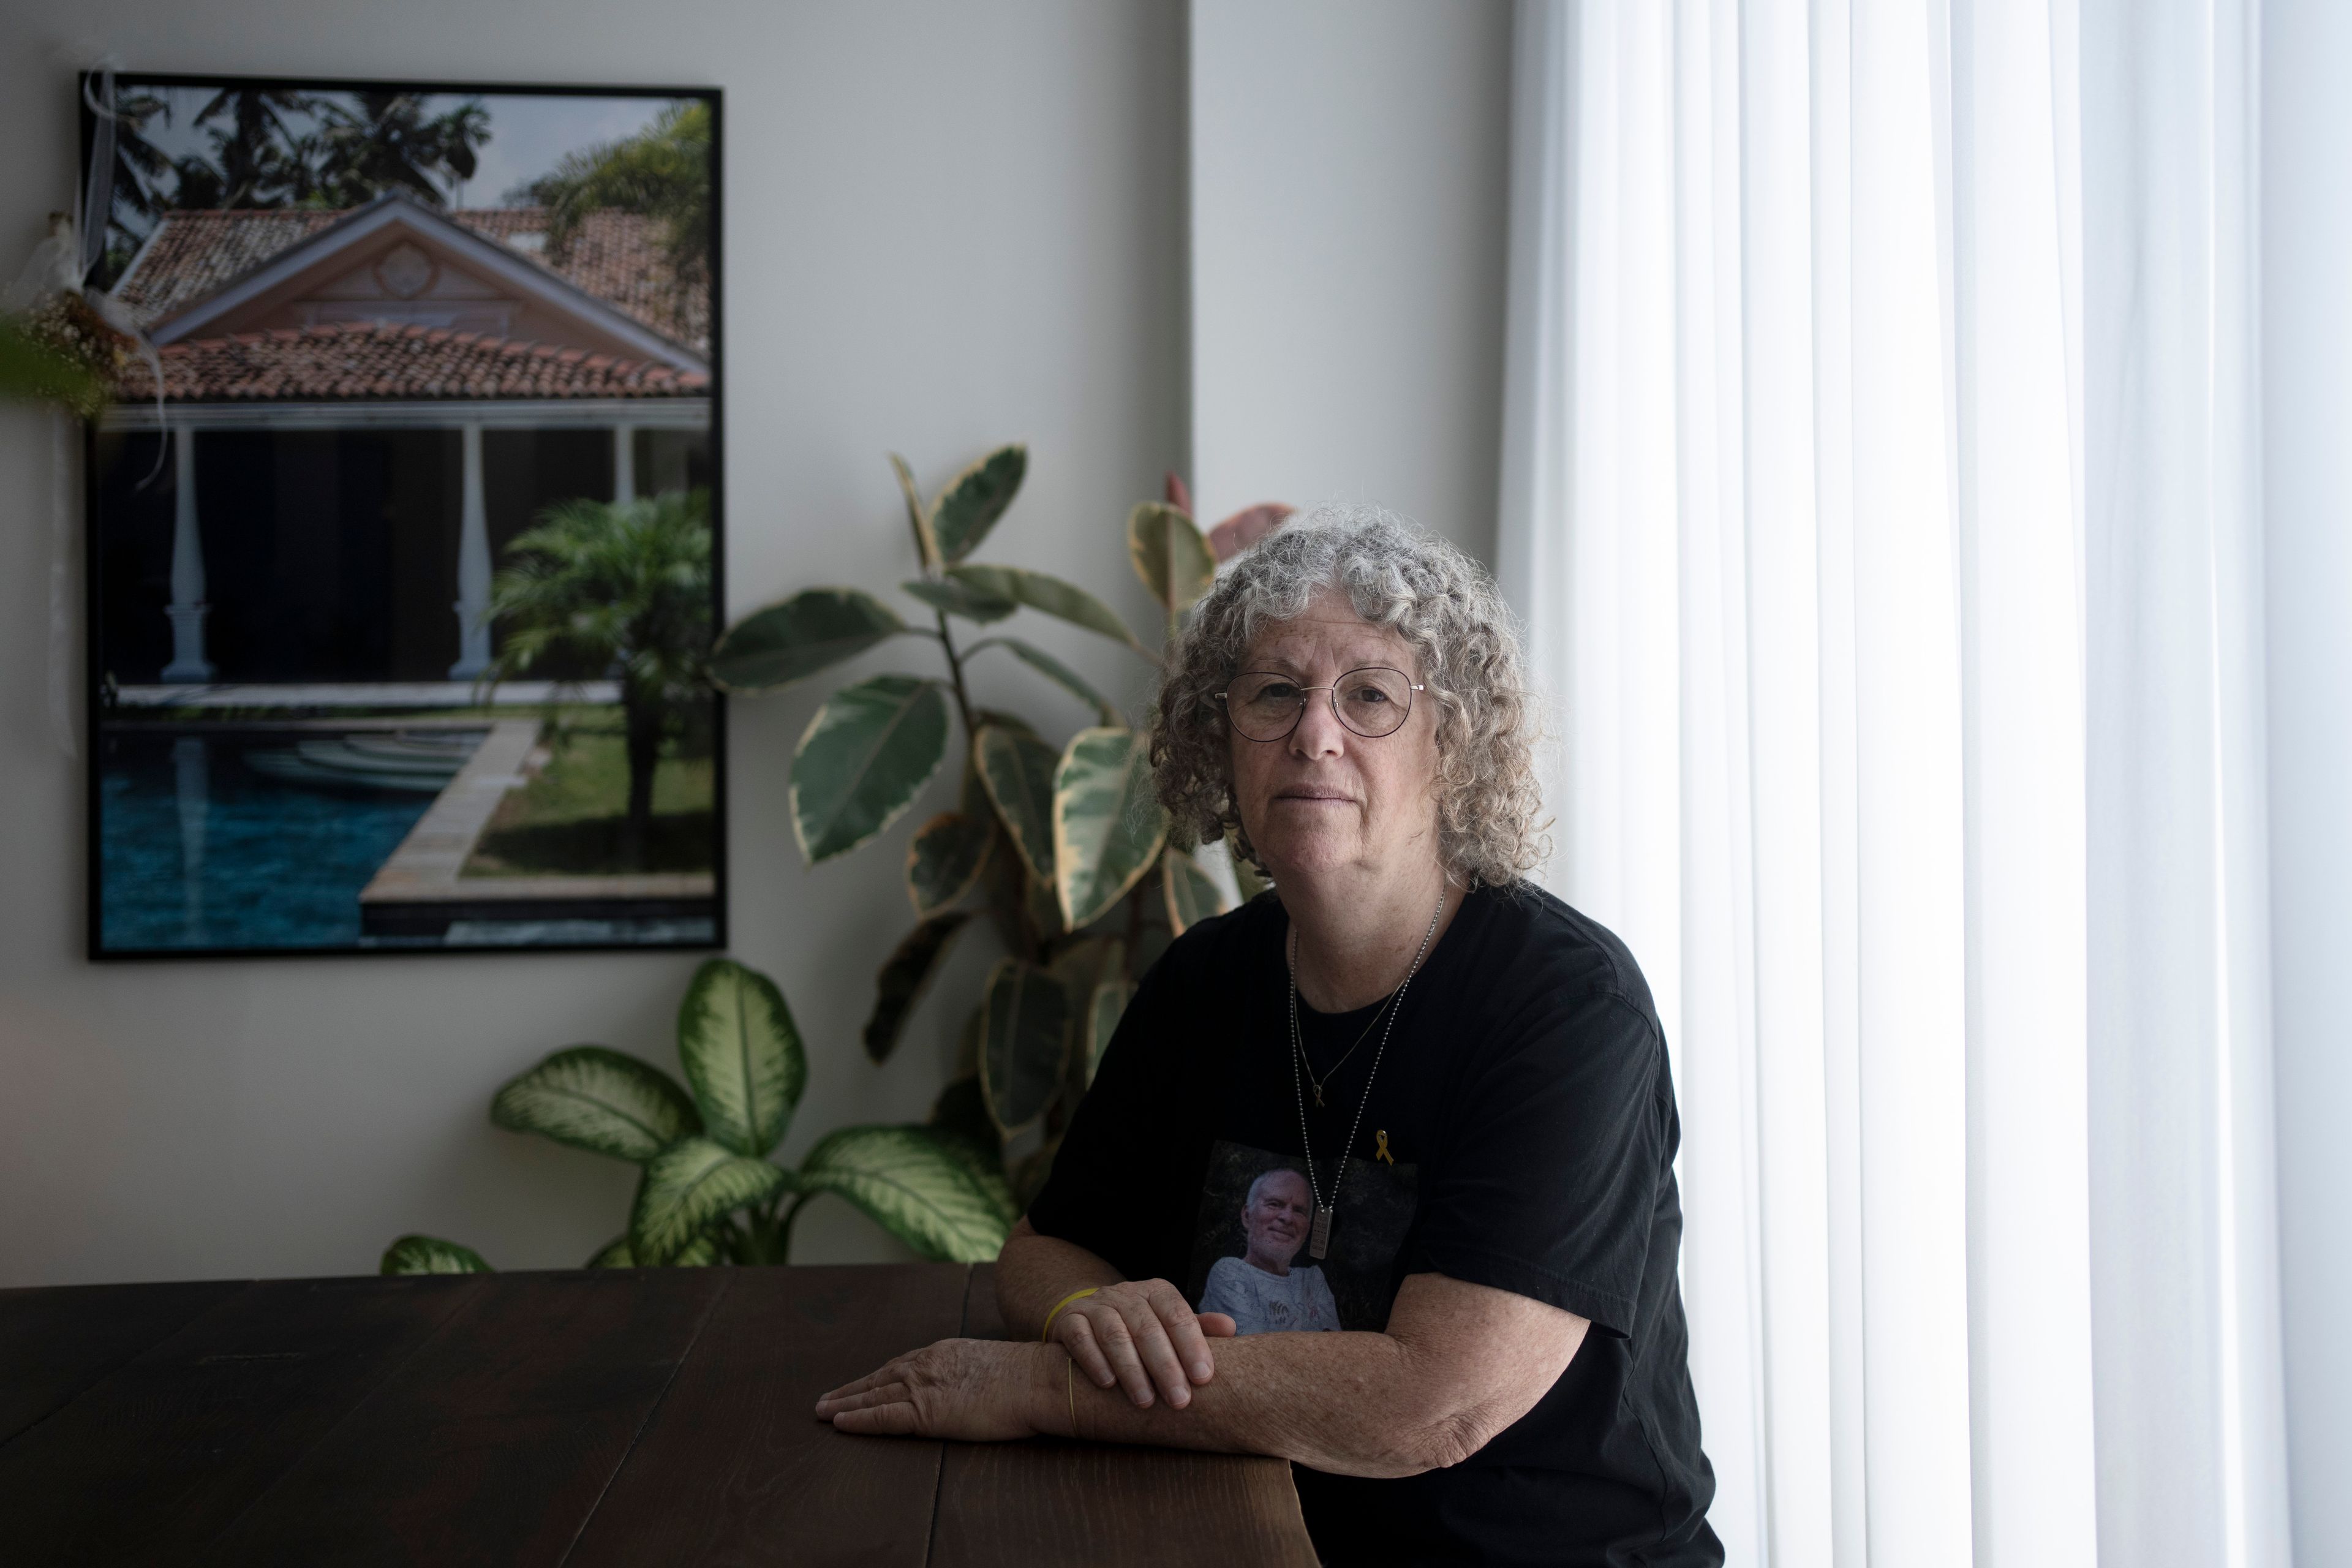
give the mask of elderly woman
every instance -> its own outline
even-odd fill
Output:
[[[1528,695],[1511,618],[1488,579],[1460,553],[1370,510],[1301,517],[1244,555],[1200,605],[1163,681],[1153,742],[1160,795],[1182,829],[1234,838],[1276,890],[1184,933],[1145,977],[1057,1153],[1051,1179],[1003,1248],[996,1278],[1004,1321],[1029,1343],[942,1341],[824,1397],[817,1413],[845,1431],[993,1439],[1040,1434],[1280,1456],[1292,1460],[1306,1519],[1324,1561],[1718,1564],[1676,1276],[1678,1125],[1664,1040],[1645,982],[1612,933],[1520,879],[1539,855]],[[1303,1173],[1310,1215],[1301,1260],[1330,1275],[1342,1331],[1236,1334],[1230,1315],[1193,1310],[1257,1174]]]

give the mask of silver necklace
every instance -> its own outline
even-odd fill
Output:
[[[1306,1096],[1298,1067],[1305,1056],[1298,1021],[1299,994],[1297,981],[1297,929],[1292,924],[1286,955],[1289,971],[1289,1022],[1294,1052],[1294,1079],[1302,1137],[1302,1153],[1315,1208],[1307,1250],[1317,1261],[1328,1256],[1336,1203],[1349,1150],[1352,1148],[1385,1047],[1406,991],[1423,962],[1443,912],[1445,892],[1442,887],[1437,906],[1406,976],[1392,994],[1387,1017],[1353,1124],[1339,1152],[1332,1173],[1333,1192],[1330,1203],[1324,1202],[1317,1178],[1306,1115]]]

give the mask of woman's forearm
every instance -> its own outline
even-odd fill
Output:
[[[1465,1459],[1492,1434],[1482,1421],[1462,1419],[1445,1388],[1404,1342],[1381,1332],[1293,1332],[1213,1341],[1216,1373],[1181,1410],[1164,1402],[1139,1409],[1118,1390],[1097,1387],[1081,1375],[1060,1388],[1049,1384],[1040,1424],[1052,1432],[1066,1431],[1074,1405],[1076,1436],[1085,1439],[1259,1454],[1294,1460],[1329,1473],[1380,1478],[1411,1476]]]
[[[1046,1315],[1073,1291],[1119,1282],[1125,1277],[1097,1255],[1073,1243],[1035,1233],[1024,1218],[1019,1221],[1000,1254],[995,1272],[999,1308],[1009,1336],[1016,1340],[1034,1340],[1042,1333]]]

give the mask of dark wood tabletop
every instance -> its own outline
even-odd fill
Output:
[[[910,1265],[576,1272],[82,1287],[0,1291],[0,1562],[10,1563],[864,1564],[867,1565],[1315,1563],[1286,1464],[1271,1459],[1059,1442],[977,1445],[843,1436],[812,1418],[815,1397],[910,1348],[955,1334],[1002,1338],[989,1266]]]

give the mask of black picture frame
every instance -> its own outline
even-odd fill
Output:
[[[498,784],[492,743],[515,752],[517,727],[534,713],[567,737],[561,745],[541,744],[554,732],[544,729],[524,754],[515,782],[499,792],[503,802],[519,800],[560,764],[593,753],[600,766],[610,761],[618,702],[602,700],[598,672],[562,668],[560,663],[548,670],[543,702],[524,699],[483,708],[479,716],[454,717],[448,706],[415,708],[416,693],[403,693],[404,707],[381,717],[383,723],[358,724],[371,713],[360,688],[428,686],[436,681],[391,680],[394,667],[436,657],[426,641],[388,654],[380,645],[401,640],[391,630],[371,638],[355,653],[341,629],[327,664],[339,665],[320,678],[284,678],[304,658],[317,658],[320,642],[279,636],[268,658],[256,652],[267,638],[250,638],[244,679],[191,681],[183,668],[176,684],[203,689],[208,707],[143,695],[146,706],[171,716],[131,725],[125,698],[134,683],[119,679],[116,656],[125,651],[121,638],[110,645],[110,618],[126,620],[121,584],[108,576],[116,535],[127,435],[141,417],[120,412],[84,426],[87,954],[94,962],[362,954],[715,950],[729,945],[727,713],[724,697],[713,689],[692,700],[704,704],[698,713],[678,705],[665,759],[677,776],[707,772],[707,783],[678,785],[672,797],[685,796],[688,808],[673,824],[659,810],[658,763],[651,831],[632,836],[625,826],[622,845],[636,858],[617,866],[599,866],[598,856],[611,857],[612,822],[601,817],[494,826],[497,810],[484,816],[477,799]],[[464,272],[476,254],[506,267],[503,275],[522,277],[550,300],[545,313],[561,323],[579,327],[582,342],[489,331],[496,310],[469,300],[451,308],[481,318],[458,327],[408,324],[440,350],[464,336],[467,363],[488,363],[495,378],[505,361],[520,355],[526,363],[503,382],[542,391],[551,376],[604,389],[610,395],[576,393],[576,406],[561,412],[580,415],[593,402],[635,413],[642,409],[656,422],[649,428],[621,419],[610,431],[606,466],[614,502],[628,500],[641,465],[656,509],[672,495],[708,500],[708,625],[713,634],[723,624],[725,582],[724,110],[717,87],[391,80],[373,79],[118,71],[111,79],[118,106],[132,92],[284,93],[316,98],[403,95],[429,100],[601,100],[614,105],[698,106],[708,118],[706,237],[699,261],[706,280],[698,332],[657,331],[648,321],[688,322],[689,289],[672,274],[673,316],[663,318],[645,293],[623,297],[607,276],[635,277],[641,282],[653,264],[644,262],[646,225],[625,226],[621,237],[604,247],[625,257],[638,271],[593,261],[562,268],[525,250],[520,258],[494,253],[519,247],[530,232],[470,233],[473,248],[453,263],[446,255],[429,255],[433,289]],[[172,309],[199,314],[211,310],[227,329],[217,341],[182,335],[185,353],[235,359],[234,345],[244,337],[264,338],[262,362],[288,331],[299,342],[313,334],[311,327],[241,328],[235,317],[240,288],[266,302],[281,297],[260,273],[272,267],[300,276],[299,258],[328,254],[326,244],[349,243],[356,214],[426,232],[421,246],[431,251],[439,241],[465,247],[380,194],[364,205],[310,209],[332,215],[317,220],[318,229],[288,249],[264,251],[224,280],[205,275],[201,264],[191,269],[205,281],[195,303],[175,302]],[[444,834],[441,852],[408,854],[420,835],[423,815],[403,831],[398,845],[362,886],[356,933],[341,912],[311,919],[312,908],[340,911],[340,894],[319,871],[317,888],[304,881],[317,860],[369,855],[365,834],[356,830],[362,813],[319,806],[273,812],[269,790],[307,791],[331,800],[421,795],[449,755],[459,759],[447,781],[423,808],[476,831],[465,852],[453,858]],[[458,659],[439,676],[438,685],[471,684],[480,672],[460,677],[460,668],[477,664],[504,630],[491,626],[487,615],[488,579],[478,569],[491,530],[488,475],[499,466],[492,463],[489,418],[458,421]],[[158,744],[172,739],[174,764],[183,773],[194,756],[206,782],[195,791],[198,816],[190,861],[189,792],[180,790],[182,926],[177,940],[154,940],[162,918],[147,906],[151,888],[165,885],[168,872],[138,875],[124,868],[151,865],[169,847],[146,843],[141,835],[152,836],[154,755]],[[562,426],[572,439],[541,443],[528,405],[554,406],[550,397],[445,395],[444,405],[480,408],[499,420],[500,438],[530,447],[529,482],[519,492],[543,502],[582,471],[580,430],[595,428],[593,418]],[[247,400],[284,417],[269,428],[294,431],[314,449],[322,436],[337,447],[327,464],[340,475],[338,496],[352,483],[341,460],[344,439],[331,416],[301,428],[299,394]],[[380,406],[367,411],[408,437],[452,432],[413,405],[436,401],[415,389],[375,399]],[[446,443],[388,437],[376,443],[375,470],[404,477],[425,468],[412,459],[428,448],[438,447],[446,481]],[[79,78],[81,170],[88,188],[100,117],[93,111],[99,79],[92,72]],[[187,417],[175,429],[167,415],[155,433],[158,444],[172,444],[171,467],[188,452],[198,426]],[[204,914],[205,890],[241,875],[255,896],[227,900],[234,908]],[[367,331],[364,302],[335,306],[341,317],[325,322],[322,331]],[[234,806],[215,800],[211,784],[215,742],[224,749],[216,765],[231,767]],[[215,410],[224,404],[185,403],[181,412],[205,410],[217,445],[238,426]],[[503,877],[471,876],[486,847],[520,846],[498,866]],[[342,574],[389,602],[400,590],[369,582],[364,560]],[[379,842],[400,814],[387,805],[365,817]],[[501,516],[505,543],[529,524],[544,520],[544,507],[527,507],[530,517],[519,527],[512,515]],[[571,795],[599,798],[583,782],[602,776],[579,763],[579,778],[566,781]],[[207,868],[205,857],[224,836],[230,858],[226,871]],[[667,384],[671,395],[661,404],[627,400],[644,387]],[[215,479],[201,458],[189,459],[197,480],[187,489],[197,495]],[[320,842],[332,846],[332,854],[307,856],[299,834],[317,830]],[[530,292],[508,318],[536,325],[530,310],[542,301]],[[209,824],[215,808],[236,816],[234,833],[215,834]],[[694,826],[693,796],[708,788],[707,826]],[[626,773],[635,764],[625,717],[618,742]],[[212,541],[205,538],[194,552],[210,579]],[[383,499],[383,529],[388,537],[394,528],[394,501]],[[387,251],[372,273],[383,279],[388,261],[415,262]],[[334,376],[335,367],[306,372],[315,393],[320,375]],[[212,608],[211,595],[197,605],[199,631]],[[273,722],[315,724],[316,731],[271,729]],[[340,770],[348,777],[315,778],[302,770]],[[656,352],[631,358],[632,346],[651,342]],[[191,888],[198,912],[192,925],[184,904]],[[324,741],[341,737],[340,752],[318,750]],[[275,838],[274,858],[251,846]],[[282,897],[262,914],[256,900]],[[683,412],[698,401],[701,424]],[[686,483],[661,489],[665,478],[686,477]],[[285,712],[284,721],[256,718],[261,712]],[[497,689],[511,695],[522,683],[509,681]],[[277,507],[282,518],[298,510],[290,502]],[[332,510],[340,530],[350,508]],[[368,401],[366,395],[348,395],[342,405]],[[405,205],[423,211],[430,205],[410,197]],[[92,222],[110,222],[110,209],[92,215]],[[239,871],[236,855],[248,855],[251,864]],[[271,737],[292,735],[299,739],[278,746]],[[177,641],[181,624],[173,617],[169,633]],[[251,372],[251,365],[233,365],[228,374]],[[409,279],[394,276],[386,287],[404,286]],[[166,367],[166,384],[183,365]],[[287,453],[276,453],[279,469],[287,467]],[[351,679],[352,668],[378,679]],[[601,267],[585,284],[578,275]],[[391,383],[397,384],[405,369],[394,369]],[[424,715],[403,725],[402,713]],[[201,208],[171,209],[176,214],[205,212]],[[693,868],[697,858],[707,860],[707,870]],[[194,753],[182,742],[202,741]],[[109,289],[120,284],[121,277],[104,279]],[[425,482],[417,494],[429,493],[434,485]],[[379,671],[369,660],[390,661]],[[677,825],[678,831],[663,837],[662,829]]]

